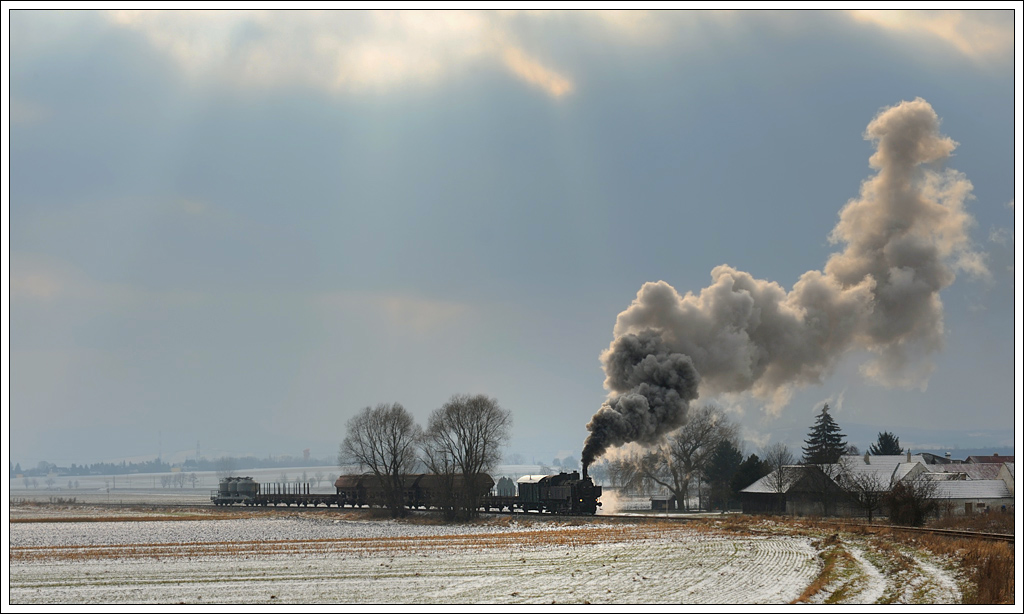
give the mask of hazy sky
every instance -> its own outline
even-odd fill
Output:
[[[9,221],[5,226],[9,300],[9,451],[12,462],[69,464],[202,450],[203,455],[336,454],[348,418],[367,404],[400,402],[425,425],[429,413],[455,393],[490,394],[514,414],[514,438],[507,450],[541,462],[581,451],[589,421],[608,396],[600,357],[615,337],[616,322],[648,281],[699,297],[723,264],[785,292],[865,236],[863,228],[840,225],[840,212],[883,172],[869,124],[892,106],[918,101],[932,110],[949,155],[922,164],[957,196],[935,197],[939,205],[957,209],[956,248],[937,252],[945,281],[929,306],[927,351],[897,347],[908,371],[887,371],[893,358],[868,341],[836,346],[834,357],[781,388],[702,387],[697,403],[717,402],[742,424],[748,452],[767,442],[785,441],[797,452],[823,402],[855,443],[866,446],[880,430],[894,431],[906,447],[1013,445],[1020,414],[1015,411],[1015,234],[1015,154],[1021,153],[1016,109],[1014,12],[841,12],[66,12],[13,10],[8,23]]]

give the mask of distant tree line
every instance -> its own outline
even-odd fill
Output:
[[[59,466],[42,460],[34,467],[23,469],[19,462],[10,467],[10,477],[43,477],[53,475],[63,476],[118,475],[141,473],[166,473],[174,470],[183,471],[215,471],[223,473],[256,468],[281,468],[319,466],[330,466],[334,464],[334,458],[312,459],[303,457],[285,456],[258,458],[253,455],[243,457],[223,457],[216,459],[189,459],[180,463],[167,463],[158,458],[151,461],[110,463],[77,464],[73,463],[67,467]]]

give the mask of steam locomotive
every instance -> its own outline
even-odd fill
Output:
[[[480,510],[581,515],[594,515],[601,504],[602,487],[595,484],[589,476],[574,471],[555,475],[528,475],[518,478],[515,495],[500,495],[494,491],[495,482],[490,475],[484,474],[446,476],[433,474],[417,474],[403,475],[403,504],[410,509],[439,508],[467,498]],[[211,494],[211,501],[218,506],[239,504],[249,506],[295,506],[382,507],[386,505],[386,488],[374,474],[341,475],[335,482],[335,493],[312,493],[309,484],[283,483],[258,483],[250,477],[229,477],[221,479],[218,489]]]

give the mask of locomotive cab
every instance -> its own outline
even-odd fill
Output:
[[[558,514],[593,515],[600,505],[601,487],[595,485],[589,476],[580,477],[579,472],[574,471],[570,473],[560,473],[556,475],[529,475],[521,477],[517,482],[519,493],[519,506],[525,511],[548,512]]]

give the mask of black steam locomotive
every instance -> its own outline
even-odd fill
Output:
[[[485,505],[494,507],[488,509],[506,509],[510,511],[537,512],[545,512],[557,514],[594,515],[601,504],[599,499],[602,493],[602,486],[595,485],[592,479],[585,474],[581,479],[579,472],[561,473],[555,475],[532,475],[522,476],[517,482],[517,495],[509,497],[490,495],[483,500]]]
[[[487,474],[445,476],[432,474],[412,474],[402,476],[404,505],[411,509],[439,508],[467,498],[480,510],[583,515],[594,515],[601,504],[602,489],[588,476],[575,472],[553,475],[529,475],[518,478],[516,495],[499,495],[494,491],[495,481]],[[210,496],[215,505],[277,506],[380,507],[386,505],[386,490],[380,480],[372,474],[341,475],[336,481],[334,493],[312,493],[309,484],[281,483],[261,484],[249,477],[229,477],[221,479],[218,490]]]

